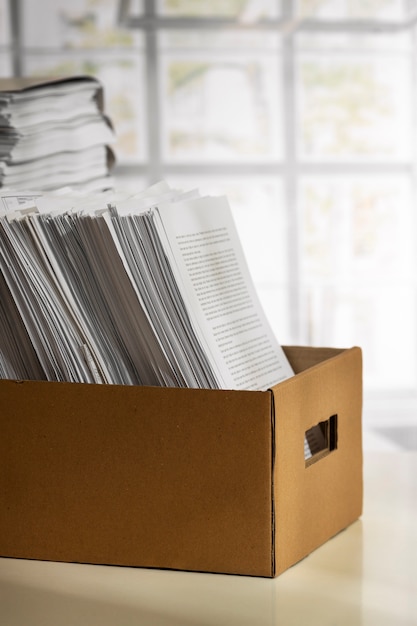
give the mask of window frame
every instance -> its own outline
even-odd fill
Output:
[[[156,1],[143,0],[143,14],[133,15],[131,0],[121,0],[118,4],[118,24],[129,29],[137,29],[143,32],[146,91],[146,132],[147,158],[145,163],[117,164],[113,172],[116,178],[137,176],[150,183],[160,179],[186,175],[199,176],[279,176],[283,183],[287,220],[288,254],[287,262],[288,272],[287,276],[290,335],[294,343],[302,344],[308,342],[302,311],[300,216],[298,210],[298,187],[304,175],[355,175],[360,171],[361,175],[407,174],[413,180],[413,199],[416,200],[417,180],[417,141],[413,142],[413,152],[410,161],[376,163],[370,162],[358,164],[341,161],[337,163],[302,161],[297,154],[296,135],[296,108],[297,102],[296,49],[295,38],[300,33],[330,34],[341,33],[396,34],[408,29],[412,30],[412,54],[417,53],[415,26],[417,22],[417,10],[401,22],[389,20],[382,21],[366,19],[332,20],[303,18],[295,14],[295,0],[281,0],[281,13],[277,17],[242,23],[232,18],[202,18],[170,17],[158,15]],[[282,33],[282,44],[279,51],[281,57],[284,86],[282,107],[283,115],[283,159],[265,162],[225,163],[164,163],[160,121],[161,111],[160,65],[158,47],[158,33],[164,30],[208,29],[268,31]],[[406,420],[417,407],[417,379],[414,388],[400,394],[395,391],[378,392],[365,391],[369,416],[375,411],[385,411],[388,407],[396,406]],[[12,71],[15,76],[22,75],[24,47],[21,35],[21,0],[9,0],[9,13],[12,44],[8,49],[12,62]],[[412,88],[413,105],[417,104],[417,68],[413,67]],[[414,111],[413,130],[417,128],[416,115]],[[417,304],[417,288],[414,296]]]

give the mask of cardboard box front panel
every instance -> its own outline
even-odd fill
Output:
[[[271,393],[146,388],[57,383],[0,381],[0,555],[16,557],[264,575],[271,576],[272,532],[271,467]]]
[[[35,382],[0,381],[0,554],[4,556],[271,576],[287,568],[359,516],[361,507],[360,372],[360,350],[337,351],[326,349],[285,348],[295,371],[302,373],[266,392],[193,390]],[[303,444],[305,431],[334,412],[338,419],[338,448],[309,467],[305,466]]]

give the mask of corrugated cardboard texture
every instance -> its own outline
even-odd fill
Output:
[[[362,393],[362,363],[360,348],[343,351],[322,349],[286,348],[287,356],[297,371],[302,370],[307,362],[310,368],[273,388],[275,407],[275,432],[276,451],[274,481],[275,509],[276,575],[285,570],[359,517],[362,511],[362,452],[361,429]],[[333,415],[337,415],[337,448],[307,468],[304,458],[304,435],[307,430],[321,421],[327,420]],[[319,359],[324,355],[328,360],[314,365],[315,356]]]
[[[297,374],[314,366],[325,361],[333,358],[339,354],[346,352],[346,350],[342,349],[323,347],[311,347],[289,346],[284,346],[285,353],[290,362],[294,372]]]
[[[281,573],[360,516],[362,508],[362,466],[361,421],[362,392],[361,349],[342,350],[290,347],[284,349],[297,375],[266,392],[196,390],[37,382],[0,381],[0,555],[5,556],[270,576]],[[304,457],[304,433],[313,426],[332,417],[337,414],[337,448],[306,468]]]
[[[271,456],[271,393],[147,388],[58,383],[0,381],[0,555],[51,560],[116,564],[271,576],[272,547]]]

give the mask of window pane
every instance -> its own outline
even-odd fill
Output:
[[[249,161],[270,160],[278,157],[280,153],[280,117],[279,94],[281,90],[281,81],[275,36],[256,36],[257,48],[247,47],[247,42],[254,42],[253,33],[250,38],[233,36],[225,42],[224,35],[200,37],[195,32],[187,42],[188,33],[177,34],[169,40],[170,46],[165,45],[167,38],[162,39],[161,61],[162,81],[161,89],[163,141],[163,150],[165,158],[170,161],[198,160],[203,161]],[[199,40],[199,47],[192,45]],[[210,44],[203,48],[202,43]]]
[[[24,67],[25,75],[56,76],[75,74],[86,74],[95,76],[103,83],[105,100],[105,111],[112,121],[116,135],[116,142],[114,146],[117,162],[121,164],[143,160],[146,156],[146,141],[144,131],[144,100],[143,59],[137,54],[92,54],[87,57],[77,52],[70,55],[47,55],[37,56],[32,54],[24,59]]]
[[[301,157],[310,160],[347,160],[370,159],[379,161],[411,159],[411,135],[410,130],[412,122],[411,103],[412,70],[411,59],[402,54],[348,54],[335,52],[331,56],[327,50],[326,55],[300,53],[298,60],[298,119],[299,131],[298,144]]]
[[[323,19],[363,19],[398,20],[407,16],[410,3],[405,0],[373,0],[369,2],[362,0],[322,0],[318,3],[317,0],[299,0],[296,2],[297,8],[297,15],[307,16]]]
[[[411,180],[406,176],[388,175],[384,177],[303,177],[300,194],[302,245],[302,265],[303,275],[313,281],[367,281],[380,284],[401,281],[412,282],[415,257],[413,249],[413,214],[411,198]]]
[[[23,45],[30,47],[42,48],[49,47],[60,49],[71,48],[90,48],[130,47],[140,44],[140,38],[137,31],[122,28],[117,25],[118,3],[114,0],[60,0],[21,0],[22,4],[21,14],[23,19]],[[137,9],[137,1],[132,0],[132,13]]]
[[[354,32],[350,31],[342,32],[327,32],[307,31],[298,33],[295,38],[295,49],[300,52],[321,54],[327,56],[336,54],[337,56],[344,55],[354,59],[360,54],[366,57],[377,55],[381,53],[392,55],[395,59],[398,53],[407,53],[411,54],[413,50],[413,32],[410,30],[394,33],[396,34],[379,32],[377,36],[370,32]]]
[[[414,289],[405,287],[375,288],[371,286],[344,287],[336,286],[315,286],[302,288],[302,297],[306,322],[310,329],[309,344],[342,347],[358,345],[363,349],[364,369],[364,386],[369,390],[414,390],[417,375],[416,352],[416,328],[415,321],[417,317],[416,294]]]
[[[12,70],[12,65],[11,58],[10,54],[6,53],[0,53],[0,76],[4,78],[6,77],[10,77],[13,75]]]
[[[414,219],[411,198],[411,180],[404,176],[370,177],[303,178],[300,192],[301,252],[302,297],[305,334],[306,339],[316,345],[361,345],[365,354],[366,383],[376,387],[412,387],[415,383],[416,370],[415,337],[416,302],[414,282],[415,253],[413,247]],[[398,352],[401,352],[401,360],[393,361]]]
[[[197,2],[194,0],[158,0],[158,12],[163,15],[169,16],[198,17],[231,17],[253,19],[267,17],[273,17],[277,15],[278,8],[281,4],[280,0],[258,0],[256,3],[251,0],[201,0]]]
[[[10,24],[9,13],[9,0],[0,0],[0,47],[9,46],[11,42]]]

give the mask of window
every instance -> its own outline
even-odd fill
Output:
[[[332,346],[360,345],[364,352],[364,383],[368,399],[402,397],[408,404],[417,398],[417,303],[414,270],[416,263],[416,100],[414,3],[400,0],[336,0],[318,2],[311,0],[141,0],[37,0],[0,0],[0,74],[57,75],[64,73],[93,73],[104,82],[107,110],[117,131],[115,178],[119,186],[135,190],[164,177],[172,186],[199,187],[202,192],[228,195],[260,298],[280,342]]]

